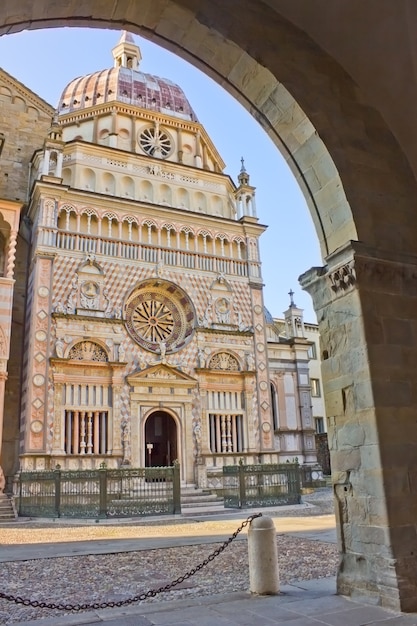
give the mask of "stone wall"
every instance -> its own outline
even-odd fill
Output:
[[[11,200],[26,201],[28,189],[28,183],[29,163],[35,150],[41,148],[50,125],[53,112],[53,108],[2,70],[0,70],[0,128],[4,138],[3,148],[0,155],[0,197]]]

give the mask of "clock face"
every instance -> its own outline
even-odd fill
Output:
[[[191,301],[180,288],[166,281],[156,279],[142,284],[128,298],[125,309],[126,328],[134,340],[145,349],[154,352],[160,352],[162,343],[166,352],[175,352],[184,346],[191,338],[195,325],[195,313]]]

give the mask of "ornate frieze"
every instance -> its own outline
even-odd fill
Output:
[[[331,289],[336,293],[345,291],[354,286],[356,282],[356,275],[355,268],[353,259],[348,263],[344,264],[344,265],[328,275],[331,285]]]

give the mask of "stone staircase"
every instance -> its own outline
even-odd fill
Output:
[[[183,516],[192,516],[216,514],[224,512],[224,502],[223,498],[218,496],[207,489],[201,489],[194,486],[181,487],[181,511]]]
[[[15,520],[17,516],[13,500],[11,497],[4,493],[0,495],[0,523],[5,522],[9,522]]]

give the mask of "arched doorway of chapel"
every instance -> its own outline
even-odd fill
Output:
[[[176,420],[166,411],[157,410],[149,415],[145,423],[145,467],[171,466],[178,457],[178,436]]]

